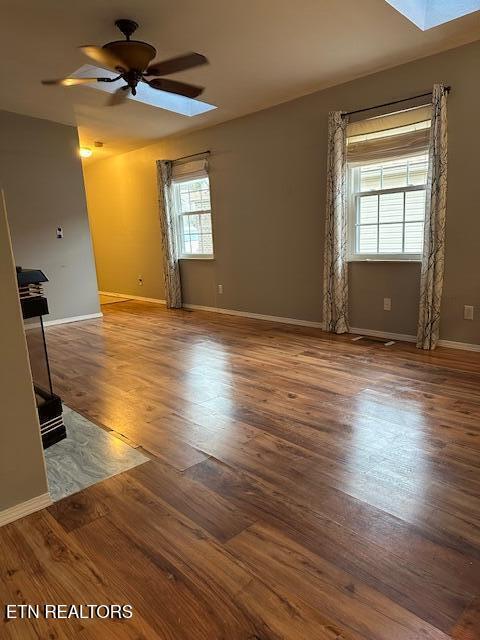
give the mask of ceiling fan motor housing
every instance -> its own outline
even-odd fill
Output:
[[[130,40],[118,40],[106,44],[102,47],[109,51],[121,60],[125,62],[129,70],[135,70],[140,72],[144,71],[151,61],[156,55],[156,49],[151,45],[142,41]]]

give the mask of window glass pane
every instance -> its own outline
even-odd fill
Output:
[[[183,244],[183,251],[181,251],[185,254],[190,254],[191,252],[190,236],[187,234],[183,236],[183,241],[182,246]]]
[[[408,175],[408,181],[409,185],[421,185],[426,184],[427,178],[428,164],[426,158],[423,162],[409,162]]]
[[[200,189],[196,189],[189,192],[190,200],[190,211],[197,211],[202,209],[202,193]]]
[[[175,187],[178,191],[179,196],[180,212],[185,213],[193,211],[210,210],[210,200],[209,183],[208,178],[199,178],[194,180],[176,183]]]
[[[211,234],[205,234],[202,236],[203,246],[203,252],[206,254],[213,254],[213,239]]]
[[[180,192],[180,199],[181,211],[182,213],[187,212],[190,210],[190,202],[189,193],[187,192],[184,193]]]
[[[413,223],[407,223],[405,226],[405,253],[415,253],[419,254],[422,253],[423,249],[424,223],[420,222]]]
[[[425,214],[426,194],[426,190],[419,190],[405,193],[405,221],[415,221],[424,220]]]
[[[381,188],[381,169],[379,165],[369,165],[371,166],[361,167],[360,172],[360,191],[367,191],[376,190]]]
[[[188,186],[189,183],[180,183],[175,186],[178,191],[179,195],[180,209],[180,213],[188,212],[190,209],[190,194]]]
[[[361,196],[359,200],[358,220],[358,224],[377,223],[378,213],[378,196]]]
[[[365,226],[357,226],[357,252],[366,254],[369,253],[377,253],[377,235],[378,229],[377,225],[369,225]]]
[[[190,237],[191,249],[191,253],[193,254],[197,254],[202,253],[201,238],[202,237],[198,234],[192,234]]]
[[[189,219],[190,231],[191,234],[196,233],[200,233],[200,216],[198,215],[189,215],[188,218]]]
[[[403,217],[404,195],[402,191],[397,193],[380,194],[379,203],[379,223],[394,222],[403,222]]]
[[[210,192],[208,187],[208,183],[204,185],[201,191],[201,196],[202,210],[210,210],[211,206],[210,201]]]
[[[190,233],[189,220],[189,216],[182,216],[181,219],[181,230],[183,234],[188,234]]]
[[[382,189],[388,189],[398,187],[402,187],[407,185],[407,162],[390,166],[392,163],[385,163],[382,172]]]
[[[210,233],[210,235],[212,230],[211,225],[211,218],[210,214],[201,214],[200,217],[200,224],[201,232],[204,233]]]
[[[388,254],[402,253],[403,229],[403,224],[387,224],[385,225],[380,225],[379,232],[379,253]]]

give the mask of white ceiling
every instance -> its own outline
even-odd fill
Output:
[[[75,2],[61,0],[3,0],[0,27],[0,87],[0,108],[78,126],[83,144],[91,145],[95,139],[105,142],[104,155],[137,147],[171,134],[228,120],[359,76],[478,39],[480,31],[480,11],[436,28],[423,32],[384,0],[82,0]],[[157,59],[165,59],[184,52],[196,51],[207,55],[211,64],[171,77],[206,86],[206,90],[200,99],[218,106],[216,110],[190,118],[131,101],[116,107],[104,107],[105,93],[84,87],[61,88],[41,85],[40,79],[65,76],[88,62],[76,47],[85,44],[104,44],[120,35],[112,23],[121,16],[134,19],[141,24],[134,37],[154,44],[158,52]]]

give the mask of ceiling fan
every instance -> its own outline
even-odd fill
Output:
[[[192,52],[165,61],[150,63],[156,54],[156,49],[151,45],[142,41],[130,40],[132,35],[138,27],[138,23],[128,19],[119,19],[114,23],[127,39],[110,42],[100,47],[90,45],[80,47],[81,51],[103,67],[119,73],[116,77],[70,77],[54,80],[42,80],[44,85],[55,85],[72,86],[94,82],[115,82],[121,79],[126,83],[115,91],[107,104],[111,106],[124,102],[130,93],[136,95],[138,82],[144,82],[153,89],[167,92],[191,98],[196,98],[202,93],[203,88],[189,84],[160,77],[209,63],[207,58],[201,54]]]

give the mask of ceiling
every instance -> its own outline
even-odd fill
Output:
[[[61,0],[2,0],[2,18],[0,22],[1,85],[0,108],[6,110],[78,126],[82,143],[91,147],[95,139],[105,142],[99,156],[133,149],[168,135],[225,121],[347,80],[478,39],[480,31],[480,11],[423,32],[384,0],[81,0],[75,3]],[[216,110],[190,118],[132,101],[117,107],[104,107],[106,94],[86,87],[54,87],[41,85],[41,79],[68,75],[89,61],[76,49],[81,44],[103,44],[119,35],[113,24],[120,16],[134,19],[141,24],[134,37],[152,43],[157,49],[157,59],[164,59],[189,51],[201,52],[209,58],[210,64],[171,77],[207,87],[200,99],[218,106]]]

